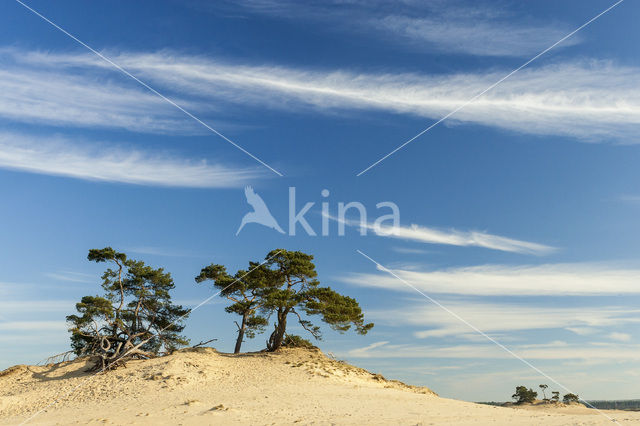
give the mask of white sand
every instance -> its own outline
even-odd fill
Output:
[[[329,359],[316,350],[290,349],[279,353],[221,354],[210,348],[186,350],[163,358],[129,363],[127,367],[101,375],[85,374],[86,364],[78,361],[47,366],[16,366],[0,374],[0,424],[19,424],[60,397],[58,402],[31,420],[29,424],[180,424],[188,425],[227,424],[269,425],[274,424],[323,424],[485,425],[611,425],[610,421],[593,410],[578,406],[555,408],[530,407],[529,409],[494,407],[441,398],[426,388],[413,387],[385,380],[364,370]],[[605,411],[624,425],[640,425],[640,412]]]

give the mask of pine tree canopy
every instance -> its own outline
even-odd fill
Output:
[[[102,276],[103,296],[84,296],[76,306],[79,315],[71,315],[67,317],[70,327],[72,346],[77,355],[95,355],[101,358],[103,368],[121,360],[121,356],[125,354],[130,357],[147,358],[163,352],[170,352],[179,347],[187,344],[188,340],[180,334],[184,328],[182,321],[188,314],[188,310],[172,303],[170,293],[175,286],[172,276],[161,268],[155,269],[139,261],[128,259],[124,253],[117,252],[109,246],[103,249],[93,249],[89,251],[88,260],[98,262],[109,262],[115,265],[114,269],[108,268]]]

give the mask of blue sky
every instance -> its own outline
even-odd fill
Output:
[[[513,2],[405,1],[399,3],[347,1],[309,3],[269,0],[212,3],[192,0],[155,2],[31,2],[26,3],[282,174],[273,172],[14,1],[0,3],[0,245],[0,368],[19,363],[34,363],[69,348],[64,318],[83,295],[98,293],[102,266],[86,262],[87,249],[110,246],[171,272],[176,280],[175,300],[190,306],[213,294],[211,289],[192,280],[202,267],[214,261],[235,270],[279,247],[314,253],[321,282],[357,298],[376,327],[365,337],[326,331],[321,347],[355,364],[411,383],[428,385],[444,396],[473,400],[507,399],[516,385],[553,384],[357,253],[362,251],[587,399],[637,398],[640,354],[639,178],[640,62],[637,52],[640,5],[627,0],[360,177],[356,174],[611,5],[612,1]],[[329,236],[284,235],[252,223],[235,236],[242,216],[250,210],[242,192],[246,184],[254,187],[286,230],[289,187],[295,187],[298,209],[306,202],[315,203],[306,217],[318,233],[322,219],[320,203],[327,202],[334,216],[339,202],[359,201],[366,206],[371,222],[381,213],[375,203],[392,200],[399,207],[401,227],[394,236],[360,235],[353,226],[341,237],[333,220]],[[185,331],[194,343],[216,337],[219,350],[232,350],[234,323],[219,300],[194,312]],[[261,349],[266,334],[246,343],[245,349]]]

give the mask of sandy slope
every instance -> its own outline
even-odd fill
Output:
[[[73,362],[41,367],[17,366],[0,374],[0,424],[18,424],[60,397],[58,402],[31,420],[28,424],[252,424],[330,424],[483,425],[597,425],[612,424],[605,417],[583,407],[569,407],[543,410],[494,407],[441,398],[426,388],[413,387],[387,380],[361,369],[329,359],[316,350],[290,349],[275,354],[261,353],[234,355],[219,353],[209,347],[182,351],[173,355],[148,361],[130,362],[127,368],[97,376],[84,373],[85,362]],[[606,411],[623,424],[640,424],[640,413]]]

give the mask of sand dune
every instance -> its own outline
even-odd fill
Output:
[[[592,410],[583,407],[539,408],[529,409],[494,407],[441,398],[427,388],[410,386],[328,358],[318,350],[286,349],[278,353],[222,354],[208,347],[180,351],[170,356],[144,361],[130,362],[127,367],[101,375],[92,375],[85,372],[86,361],[77,361],[45,366],[16,366],[0,373],[0,424],[19,424],[58,399],[57,403],[30,420],[28,424],[249,424],[253,425],[292,424],[322,424],[491,425],[607,425],[612,422]],[[608,415],[617,419],[623,424],[640,424],[640,413],[607,411]]]

